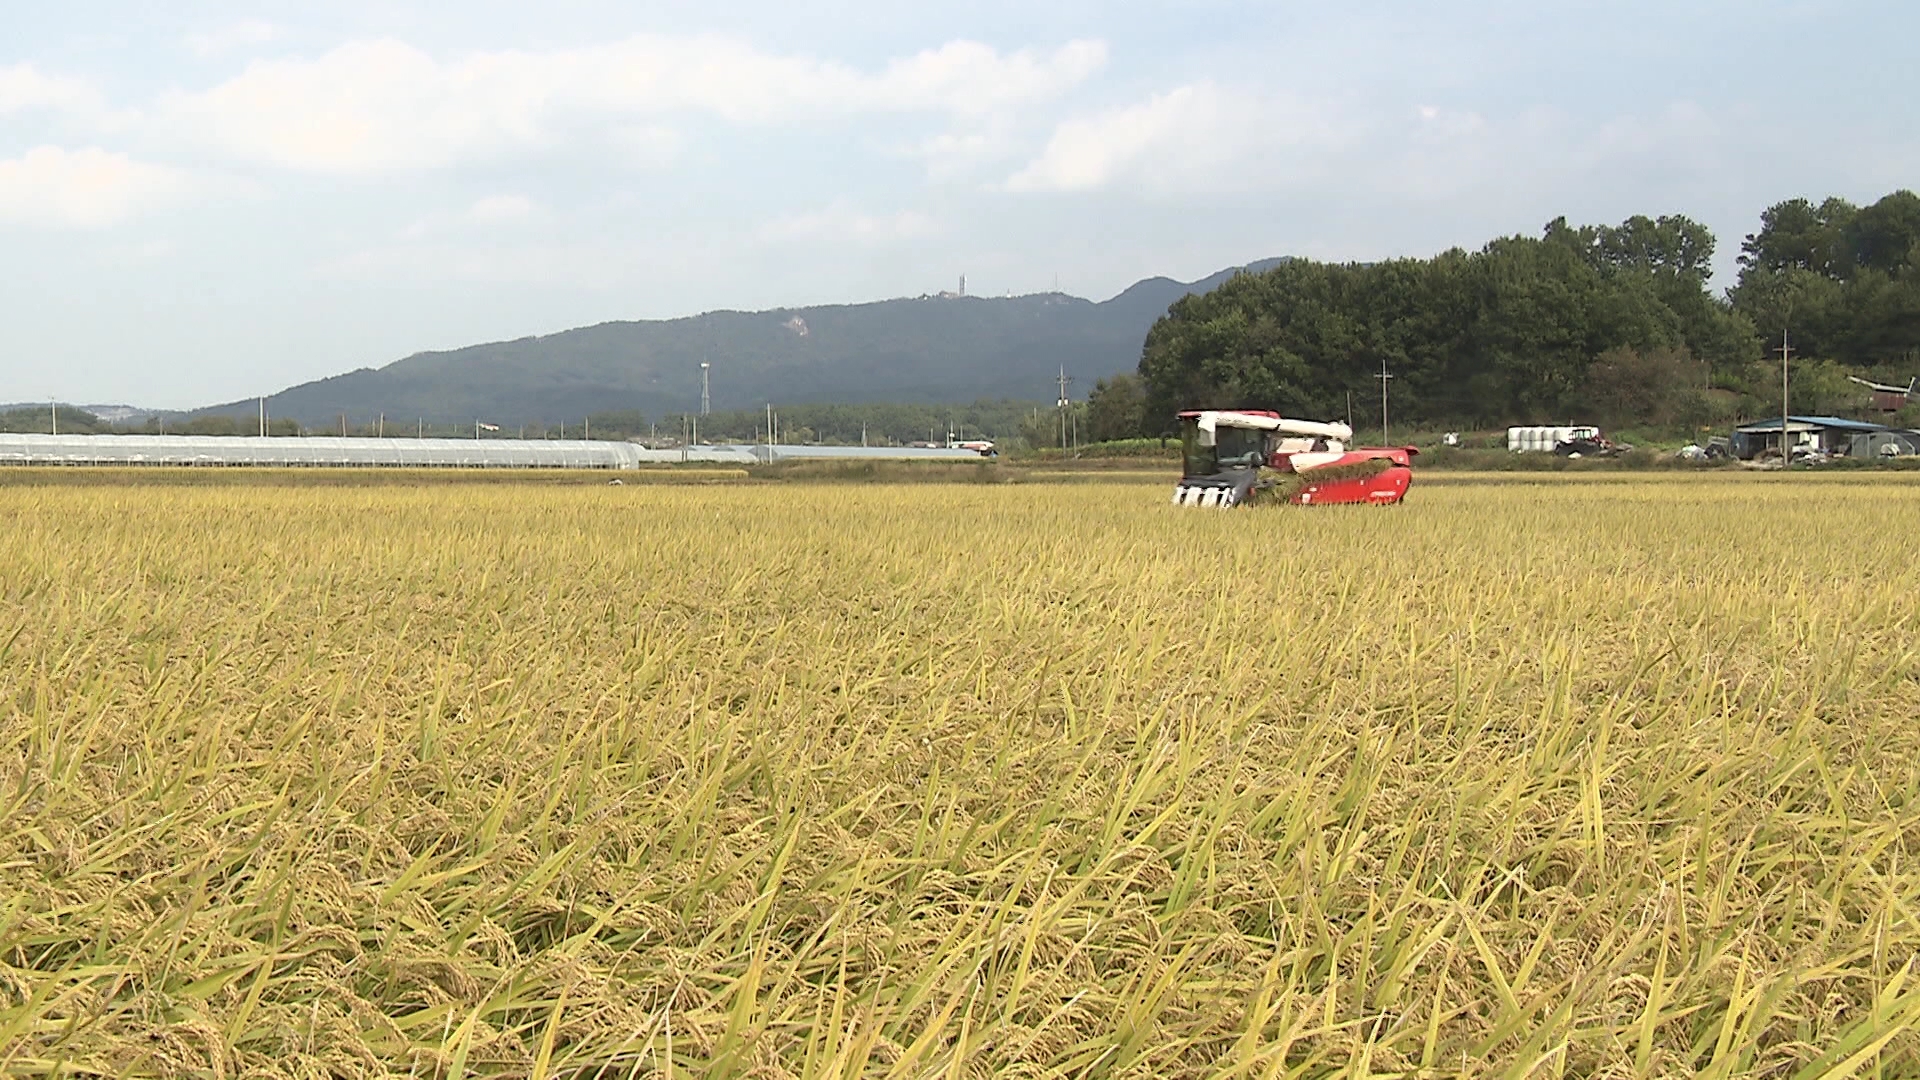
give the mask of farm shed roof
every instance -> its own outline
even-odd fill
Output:
[[[1787,418],[1799,431],[1808,428],[1821,428],[1854,432],[1865,432],[1889,430],[1886,425],[1875,423],[1828,416],[1812,416],[1792,415]],[[1778,416],[1765,420],[1743,425],[1734,430],[1741,432],[1755,432],[1778,431],[1782,425]]]

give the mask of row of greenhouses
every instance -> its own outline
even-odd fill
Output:
[[[417,467],[629,469],[646,464],[689,462],[749,465],[771,461],[823,458],[863,458],[980,460],[980,455],[967,449],[853,447],[701,445],[671,448],[649,448],[626,442],[579,440],[214,436],[128,434],[114,435],[0,434],[0,465],[79,465]]]

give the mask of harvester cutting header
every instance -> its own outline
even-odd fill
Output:
[[[1411,481],[1411,457],[1418,451],[1409,446],[1347,449],[1352,433],[1349,425],[1288,419],[1273,411],[1207,411],[1186,411],[1177,415],[1183,426],[1183,474],[1172,497],[1175,505],[1228,507],[1268,501],[1305,505],[1346,504],[1396,504],[1404,498]]]

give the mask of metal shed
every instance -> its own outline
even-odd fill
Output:
[[[1885,425],[1837,417],[1790,415],[1787,419],[1787,442],[1795,452],[1808,451],[1831,454],[1849,454],[1853,436],[1891,430]],[[1781,444],[1782,419],[1775,417],[1738,427],[1734,431],[1730,445],[1736,457],[1749,460],[1770,449],[1777,452]]]

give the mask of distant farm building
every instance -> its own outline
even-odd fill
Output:
[[[1876,423],[1828,416],[1788,416],[1786,426],[1787,444],[1796,455],[1803,452],[1868,458],[1920,453],[1920,434]],[[1749,460],[1770,452],[1780,453],[1782,421],[1776,417],[1735,428],[1730,446],[1736,457]]]
[[[1916,384],[1920,384],[1920,380],[1911,380],[1906,387],[1884,384],[1849,375],[1848,380],[1867,388],[1870,392],[1870,408],[1874,411],[1884,413],[1892,413],[1900,411],[1914,400]]]

